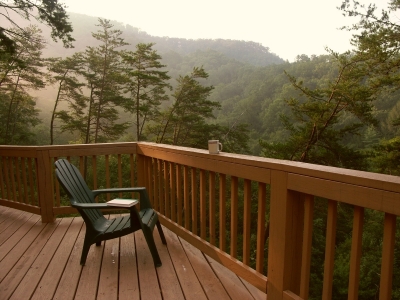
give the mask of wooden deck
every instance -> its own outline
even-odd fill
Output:
[[[257,299],[266,299],[266,295],[165,228],[164,232],[167,240],[167,246],[162,244],[156,228],[154,236],[163,265],[159,268],[155,268],[150,254],[141,232],[105,242],[99,247],[92,245],[85,266],[81,267],[79,263],[85,228],[82,218],[59,218],[53,223],[45,224],[41,223],[40,216],[6,207],[0,205],[0,299],[137,299]]]

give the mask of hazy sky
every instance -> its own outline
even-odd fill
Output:
[[[343,52],[350,49],[350,43],[351,33],[337,29],[344,25],[352,24],[355,20],[344,16],[336,7],[340,6],[342,0],[263,0],[244,0],[240,1],[228,0],[204,0],[200,1],[186,0],[114,0],[110,1],[98,0],[63,0],[69,11],[115,20],[137,27],[151,35],[196,39],[201,38],[212,38],[233,39],[258,42],[267,47],[274,53],[286,60],[293,61],[298,54],[316,55],[325,54],[325,46],[337,52]],[[375,3],[388,3],[384,0],[374,0]],[[361,0],[363,4],[371,1]]]

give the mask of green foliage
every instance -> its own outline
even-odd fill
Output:
[[[370,162],[372,170],[376,172],[400,176],[400,137],[398,136],[388,140],[382,139],[380,143],[374,146],[371,155]]]
[[[166,93],[166,89],[170,89],[170,85],[166,82],[170,79],[166,71],[161,71],[165,66],[160,63],[161,56],[152,48],[154,44],[150,43],[148,44],[137,44],[135,52],[129,51],[124,52],[123,57],[126,67],[125,71],[126,75],[129,80],[127,90],[130,94],[129,101],[125,101],[124,108],[135,115],[135,119],[136,131],[136,136],[138,141],[143,139],[143,131],[147,122],[154,120],[159,115],[159,107],[162,102],[168,100]]]
[[[54,144],[55,136],[56,118],[63,120],[62,131],[75,131],[78,127],[80,132],[84,132],[84,129],[80,127],[80,122],[78,121],[82,116],[86,107],[85,98],[82,92],[82,87],[85,85],[79,81],[78,77],[82,70],[84,60],[81,53],[75,53],[72,57],[68,57],[64,59],[58,58],[49,58],[47,66],[48,70],[53,76],[50,80],[51,83],[58,84],[58,89],[52,113],[50,124],[50,144]],[[70,113],[64,110],[59,110],[59,106],[61,102],[67,102],[70,109]]]
[[[18,42],[17,40],[23,38],[27,43],[31,38],[29,33],[16,24],[18,21],[13,18],[14,14],[16,14],[26,20],[35,19],[39,22],[48,25],[51,29],[51,36],[54,40],[58,39],[62,40],[65,47],[72,47],[72,43],[74,40],[71,35],[72,31],[72,27],[68,20],[68,16],[65,10],[65,5],[55,0],[43,0],[39,1],[25,0],[13,0],[9,1],[0,1],[1,16],[11,24],[15,25],[15,28],[5,28],[0,25],[0,52],[1,56],[10,54],[11,55],[15,54]]]
[[[3,101],[0,101],[0,120],[2,120],[2,126],[0,126],[0,144],[19,145],[33,145],[37,144],[37,141],[32,128],[39,124],[40,120],[38,116],[38,111],[35,107],[35,102],[33,98],[27,94],[22,92],[17,92],[14,94],[12,99],[9,94],[0,91],[0,97]]]
[[[326,83],[322,82],[318,87],[311,89],[293,76],[288,75],[290,82],[302,95],[298,98],[290,98],[286,100],[287,105],[291,108],[292,116],[280,115],[284,128],[291,134],[286,142],[276,144],[264,142],[261,144],[266,147],[264,154],[270,155],[277,154],[282,158],[320,164],[362,169],[363,156],[343,143],[343,139],[348,135],[358,134],[363,125],[377,124],[372,112],[372,102],[375,98],[374,90],[364,83],[366,73],[362,64],[348,53],[342,54],[331,53],[332,67],[337,69],[335,76]],[[348,120],[349,115],[354,117]]]
[[[100,30],[92,35],[100,44],[96,47],[87,47],[85,53],[79,53],[69,58],[57,61],[51,65],[51,69],[55,75],[54,79],[59,82],[59,88],[53,112],[53,118],[58,117],[62,122],[61,131],[78,132],[80,136],[79,140],[83,143],[92,143],[105,142],[119,138],[128,128],[128,123],[119,121],[119,108],[125,103],[126,99],[122,93],[127,80],[122,71],[122,63],[121,52],[118,48],[125,46],[124,40],[120,37],[121,31],[112,29],[113,25],[107,20],[99,19]],[[69,110],[56,111],[59,101],[68,101]],[[89,96],[82,95],[82,85],[77,77],[86,79],[85,85],[89,92]]]
[[[220,105],[207,99],[213,89],[212,85],[207,87],[200,84],[199,79],[206,79],[208,75],[203,68],[194,68],[191,74],[183,77],[181,76],[177,79],[178,85],[172,96],[173,100],[172,106],[160,114],[155,126],[149,128],[150,132],[155,136],[155,141],[159,143],[164,143],[176,145],[194,146],[204,142],[204,133],[209,133],[212,126],[206,123],[205,120],[213,117],[212,110]]]
[[[35,101],[33,97],[29,95],[29,91],[36,90],[44,87],[44,75],[41,71],[43,64],[41,57],[42,50],[44,47],[44,42],[41,36],[41,31],[35,25],[24,29],[16,30],[15,33],[25,34],[29,39],[22,38],[14,40],[14,53],[0,57],[0,93],[2,100],[0,113],[2,122],[0,139],[2,144],[26,144],[35,143],[32,132],[32,127],[40,123],[38,116],[38,112],[35,108]]]

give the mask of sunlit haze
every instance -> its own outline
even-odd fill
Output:
[[[198,1],[186,0],[115,0],[111,1],[93,0],[63,0],[67,7],[68,11],[114,20],[137,27],[151,35],[193,39],[215,39],[219,38],[249,41],[260,43],[282,58],[291,62],[300,54],[315,55],[326,54],[325,47],[328,47],[337,52],[343,52],[351,48],[350,41],[351,33],[338,29],[342,26],[352,24],[355,20],[344,16],[337,8],[341,4],[342,0],[295,0],[283,1],[249,0],[245,1],[209,0]],[[373,2],[385,3],[388,1],[381,0]]]

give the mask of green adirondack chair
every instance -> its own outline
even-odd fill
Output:
[[[165,237],[156,212],[152,209],[147,192],[145,187],[121,188],[90,190],[79,171],[76,167],[64,159],[60,159],[55,162],[56,174],[58,180],[70,198],[71,206],[77,209],[81,215],[86,225],[86,231],[80,264],[85,265],[86,260],[90,246],[93,244],[100,246],[102,241],[120,237],[134,232],[138,230],[142,230],[152,255],[155,266],[158,267],[162,265],[153,237],[153,232],[154,226],[157,226],[163,244],[166,244]],[[118,193],[120,192],[134,192],[140,194],[140,211],[137,210],[136,205],[129,208],[130,214],[127,216],[118,217],[113,219],[106,219],[100,210],[111,207],[105,203],[96,203],[95,199],[99,194],[108,193]]]

